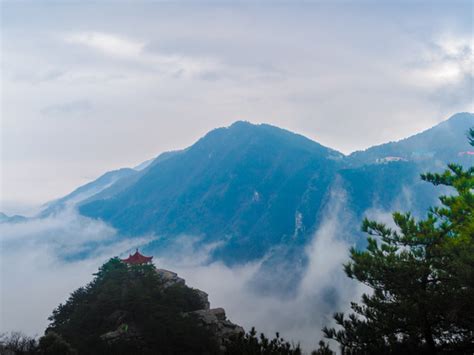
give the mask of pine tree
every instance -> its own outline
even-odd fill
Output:
[[[240,336],[227,346],[226,355],[301,355],[301,351],[300,346],[291,344],[281,337],[279,333],[272,339],[267,338],[262,332],[259,337],[254,327],[249,332]]]
[[[113,258],[103,265],[89,284],[74,291],[66,302],[56,308],[50,318],[50,323],[43,341],[47,346],[48,335],[54,333],[73,347],[80,354],[114,354],[212,354],[218,352],[217,345],[211,333],[199,325],[196,319],[190,312],[203,308],[204,304],[194,289],[178,284],[164,288],[163,281],[158,275],[153,265],[126,265],[117,258]],[[112,340],[104,336],[111,332],[119,335]]]
[[[342,354],[443,354],[447,353],[470,354],[474,351],[474,167],[467,169],[451,163],[443,174],[423,174],[422,179],[436,185],[444,185],[455,189],[455,194],[440,197],[441,206],[429,209],[426,219],[417,221],[410,213],[393,213],[393,219],[397,228],[390,228],[376,221],[364,220],[362,230],[369,234],[367,250],[350,249],[351,259],[344,267],[348,276],[368,286],[373,291],[363,295],[360,303],[351,303],[352,312],[348,317],[339,312],[334,316],[339,328],[324,328],[325,337],[338,341]],[[474,129],[469,132],[470,143],[474,146]]]

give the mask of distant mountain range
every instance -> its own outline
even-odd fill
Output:
[[[0,223],[18,223],[26,221],[27,219],[26,217],[19,215],[17,215],[9,216],[4,213],[0,212]]]
[[[225,241],[225,245],[215,253],[228,262],[236,262],[260,258],[272,247],[286,240],[301,240],[302,236],[307,237],[307,230],[316,224],[319,211],[336,174],[343,155],[299,135],[267,125],[255,125],[245,122],[238,122],[227,128],[222,128],[214,130],[187,149],[160,157],[141,173],[137,173],[134,178],[125,180],[127,187],[112,195],[106,189],[102,193],[110,196],[85,203],[80,206],[81,214],[107,221],[126,235],[140,235],[152,233],[161,236],[161,241],[185,234],[202,237],[202,243]]]
[[[357,165],[370,164],[389,156],[402,158],[405,160],[421,163],[428,167],[436,166],[435,162],[440,162],[443,164],[447,162],[455,162],[463,164],[472,164],[472,155],[468,154],[472,148],[467,142],[466,135],[466,131],[474,126],[474,115],[470,113],[459,113],[434,127],[425,131],[402,140],[388,143],[372,147],[364,151],[353,152],[348,158],[352,164]]]
[[[164,153],[134,169],[122,169],[106,173],[93,182],[80,187],[68,195],[47,205],[40,216],[47,216],[67,206],[76,206],[82,215],[105,221],[117,229],[124,239],[148,234],[159,237],[147,247],[151,251],[165,250],[180,235],[199,237],[200,245],[216,244],[212,257],[229,264],[242,263],[270,255],[304,265],[300,252],[323,221],[325,214],[334,202],[334,191],[344,191],[344,212],[353,219],[353,234],[357,235],[361,218],[368,210],[390,211],[394,209],[411,210],[416,214],[424,213],[427,207],[435,203],[440,191],[419,180],[419,174],[424,171],[441,171],[449,161],[467,165],[473,165],[474,157],[466,138],[466,131],[474,125],[474,114],[460,113],[432,128],[403,140],[372,147],[346,156],[300,135],[266,124],[256,125],[246,122],[237,122],[229,127],[215,129],[191,146],[181,151]]]

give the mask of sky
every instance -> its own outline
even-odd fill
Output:
[[[1,133],[0,212],[30,214],[33,207],[64,195],[109,170],[136,165],[163,152],[189,146],[211,129],[228,125],[237,120],[271,124],[297,132],[346,154],[372,145],[402,138],[426,129],[461,111],[473,112],[473,3],[469,1],[333,1],[256,2],[183,1],[177,2],[119,1],[1,1]]]

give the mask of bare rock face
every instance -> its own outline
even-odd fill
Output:
[[[175,273],[171,271],[163,269],[156,269],[156,271],[162,281],[164,282],[163,285],[166,288],[178,284],[184,286],[185,284],[185,280],[181,278]],[[204,309],[210,309],[210,304],[208,300],[208,294],[202,290],[194,289],[201,301],[204,306]]]
[[[219,343],[220,348],[222,352],[225,352],[226,346],[231,340],[237,337],[241,334],[245,332],[243,328],[233,323],[227,319],[224,308],[215,308],[213,309],[206,309],[190,312],[190,314],[197,316],[202,326],[206,328],[212,332],[216,337]]]
[[[101,339],[109,343],[115,342],[119,340],[135,340],[140,339],[140,333],[133,324],[122,323],[114,331],[110,331],[102,335],[101,334]]]
[[[226,345],[232,338],[236,337],[240,334],[245,332],[243,328],[229,321],[226,316],[225,310],[222,308],[217,308],[211,309],[207,293],[198,289],[194,289],[204,306],[203,309],[187,313],[197,316],[198,319],[202,326],[211,331],[216,336],[222,352],[225,352]],[[157,269],[157,273],[164,282],[164,287],[169,287],[176,284],[185,285],[185,280],[181,278],[175,273],[171,271],[163,269]]]
[[[195,315],[200,325],[209,330],[215,337],[220,347],[220,352],[225,353],[226,345],[234,338],[245,332],[243,328],[233,323],[227,319],[224,308],[217,308],[211,309],[207,293],[198,289],[193,289],[201,301],[203,308],[198,310],[182,314],[185,316]],[[108,320],[116,325],[116,329],[101,335],[102,340],[111,343],[121,340],[132,339],[136,340],[140,339],[140,333],[133,323],[127,323],[128,313],[123,311],[117,310],[110,315]],[[171,271],[163,269],[155,269],[163,283],[163,287],[166,288],[176,285],[185,286],[185,280],[181,278],[175,273]]]
[[[208,295],[207,293],[203,291],[198,289],[194,289],[194,290],[197,294],[201,301],[204,306],[204,310],[209,310],[210,308],[210,303],[208,299]]]
[[[156,269],[156,271],[161,280],[165,283],[162,285],[166,288],[176,284],[185,285],[185,280],[181,278],[175,273],[171,271],[163,269]]]

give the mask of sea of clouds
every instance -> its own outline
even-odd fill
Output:
[[[243,326],[248,330],[253,326],[270,336],[278,332],[287,340],[300,344],[307,350],[314,348],[322,337],[321,328],[326,325],[333,325],[332,315],[336,311],[349,311],[351,301],[356,301],[365,290],[363,286],[350,279],[344,274],[342,265],[348,260],[351,237],[344,234],[345,226],[352,219],[344,213],[344,193],[333,193],[333,203],[311,241],[304,250],[309,263],[297,288],[289,297],[258,292],[250,285],[260,271],[261,260],[237,266],[229,267],[220,262],[210,262],[210,254],[216,245],[196,248],[198,238],[186,236],[176,239],[180,247],[154,258],[156,266],[177,272],[189,286],[201,289],[208,293],[212,307],[224,307],[230,320]],[[81,216],[72,208],[68,208],[59,213],[42,219],[30,219],[25,222],[0,224],[1,257],[0,266],[0,291],[1,313],[0,332],[20,330],[30,335],[41,335],[48,324],[47,318],[59,303],[64,302],[72,291],[89,282],[100,265],[113,256],[124,256],[135,249],[144,246],[156,237],[145,236],[128,239],[118,238],[116,231],[105,223]],[[281,278],[292,272],[290,264]]]

